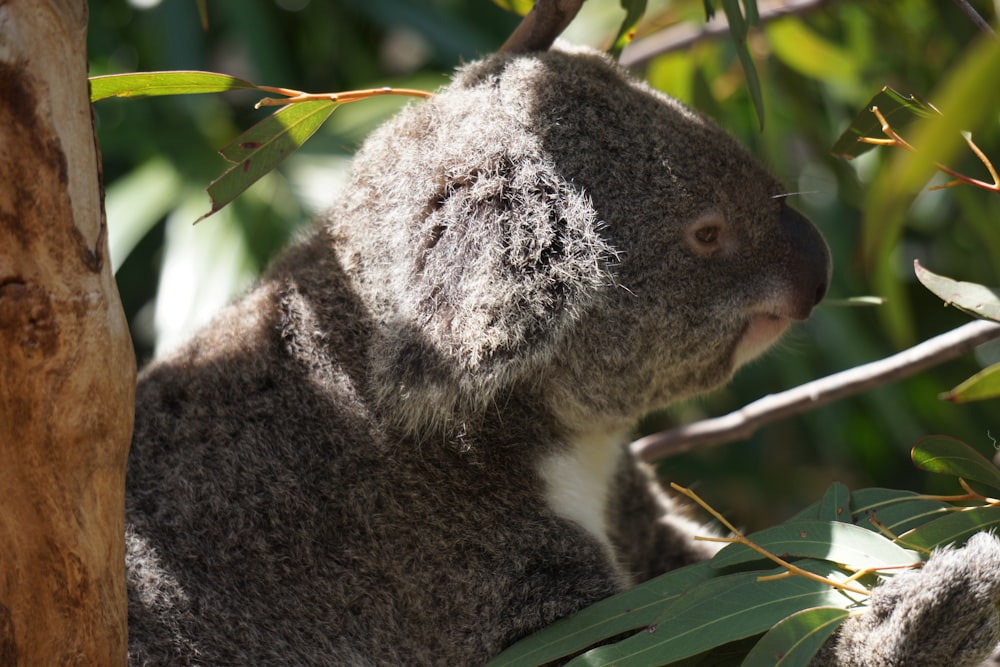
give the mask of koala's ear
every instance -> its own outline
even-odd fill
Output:
[[[385,323],[372,359],[378,390],[392,392],[394,406],[403,410],[405,422],[465,420],[491,403],[497,394],[546,362],[580,313],[591,306],[611,281],[608,266],[615,254],[600,234],[599,222],[589,198],[564,179],[541,156],[498,151],[439,178],[439,187],[409,243],[406,292],[396,296],[395,310]]]

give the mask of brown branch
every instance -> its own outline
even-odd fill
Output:
[[[843,371],[778,394],[766,396],[730,414],[647,436],[632,443],[630,448],[639,459],[653,461],[699,447],[705,447],[747,438],[764,425],[825,405],[839,399],[899,380],[967,353],[981,344],[1000,337],[1000,324],[987,321],[974,321],[887,358]]]
[[[569,24],[579,11],[584,0],[538,0],[532,9],[500,48],[500,53],[525,53],[547,50]]]
[[[619,60],[622,65],[628,67],[638,67],[655,57],[665,53],[687,49],[696,42],[706,39],[713,39],[729,35],[729,28],[724,16],[720,16],[716,21],[699,28],[689,23],[682,23],[636,40],[625,48]],[[800,14],[827,4],[828,0],[790,0],[786,2],[778,2],[760,3],[760,25],[786,16]]]

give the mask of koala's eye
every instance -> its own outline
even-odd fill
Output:
[[[727,224],[722,216],[712,213],[699,218],[688,226],[685,236],[689,248],[698,255],[704,257],[713,257],[725,251],[728,245],[726,241],[727,235]]]
[[[707,226],[696,230],[694,234],[696,239],[701,243],[706,244],[712,244],[717,243],[720,231],[718,227],[714,226]]]

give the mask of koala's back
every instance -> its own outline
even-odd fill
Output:
[[[546,512],[526,456],[518,455],[528,434],[516,430],[495,449],[497,459],[449,454],[453,449],[417,442],[380,427],[378,416],[368,413],[364,315],[341,282],[340,268],[324,248],[330,241],[321,235],[292,252],[283,265],[310,265],[307,277],[276,269],[269,280],[230,309],[180,352],[148,368],[139,379],[134,440],[127,475],[129,621],[132,664],[434,664],[444,657],[473,662],[496,653],[519,636],[615,591],[598,545],[570,534]],[[335,312],[343,329],[317,328],[318,321]],[[557,567],[569,590],[552,590],[551,570]]]

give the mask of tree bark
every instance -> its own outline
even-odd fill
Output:
[[[124,581],[124,470],[132,424],[135,360],[108,255],[99,159],[88,92],[86,46],[87,7],[85,0],[0,0],[0,666],[124,665],[126,660],[126,601]]]

